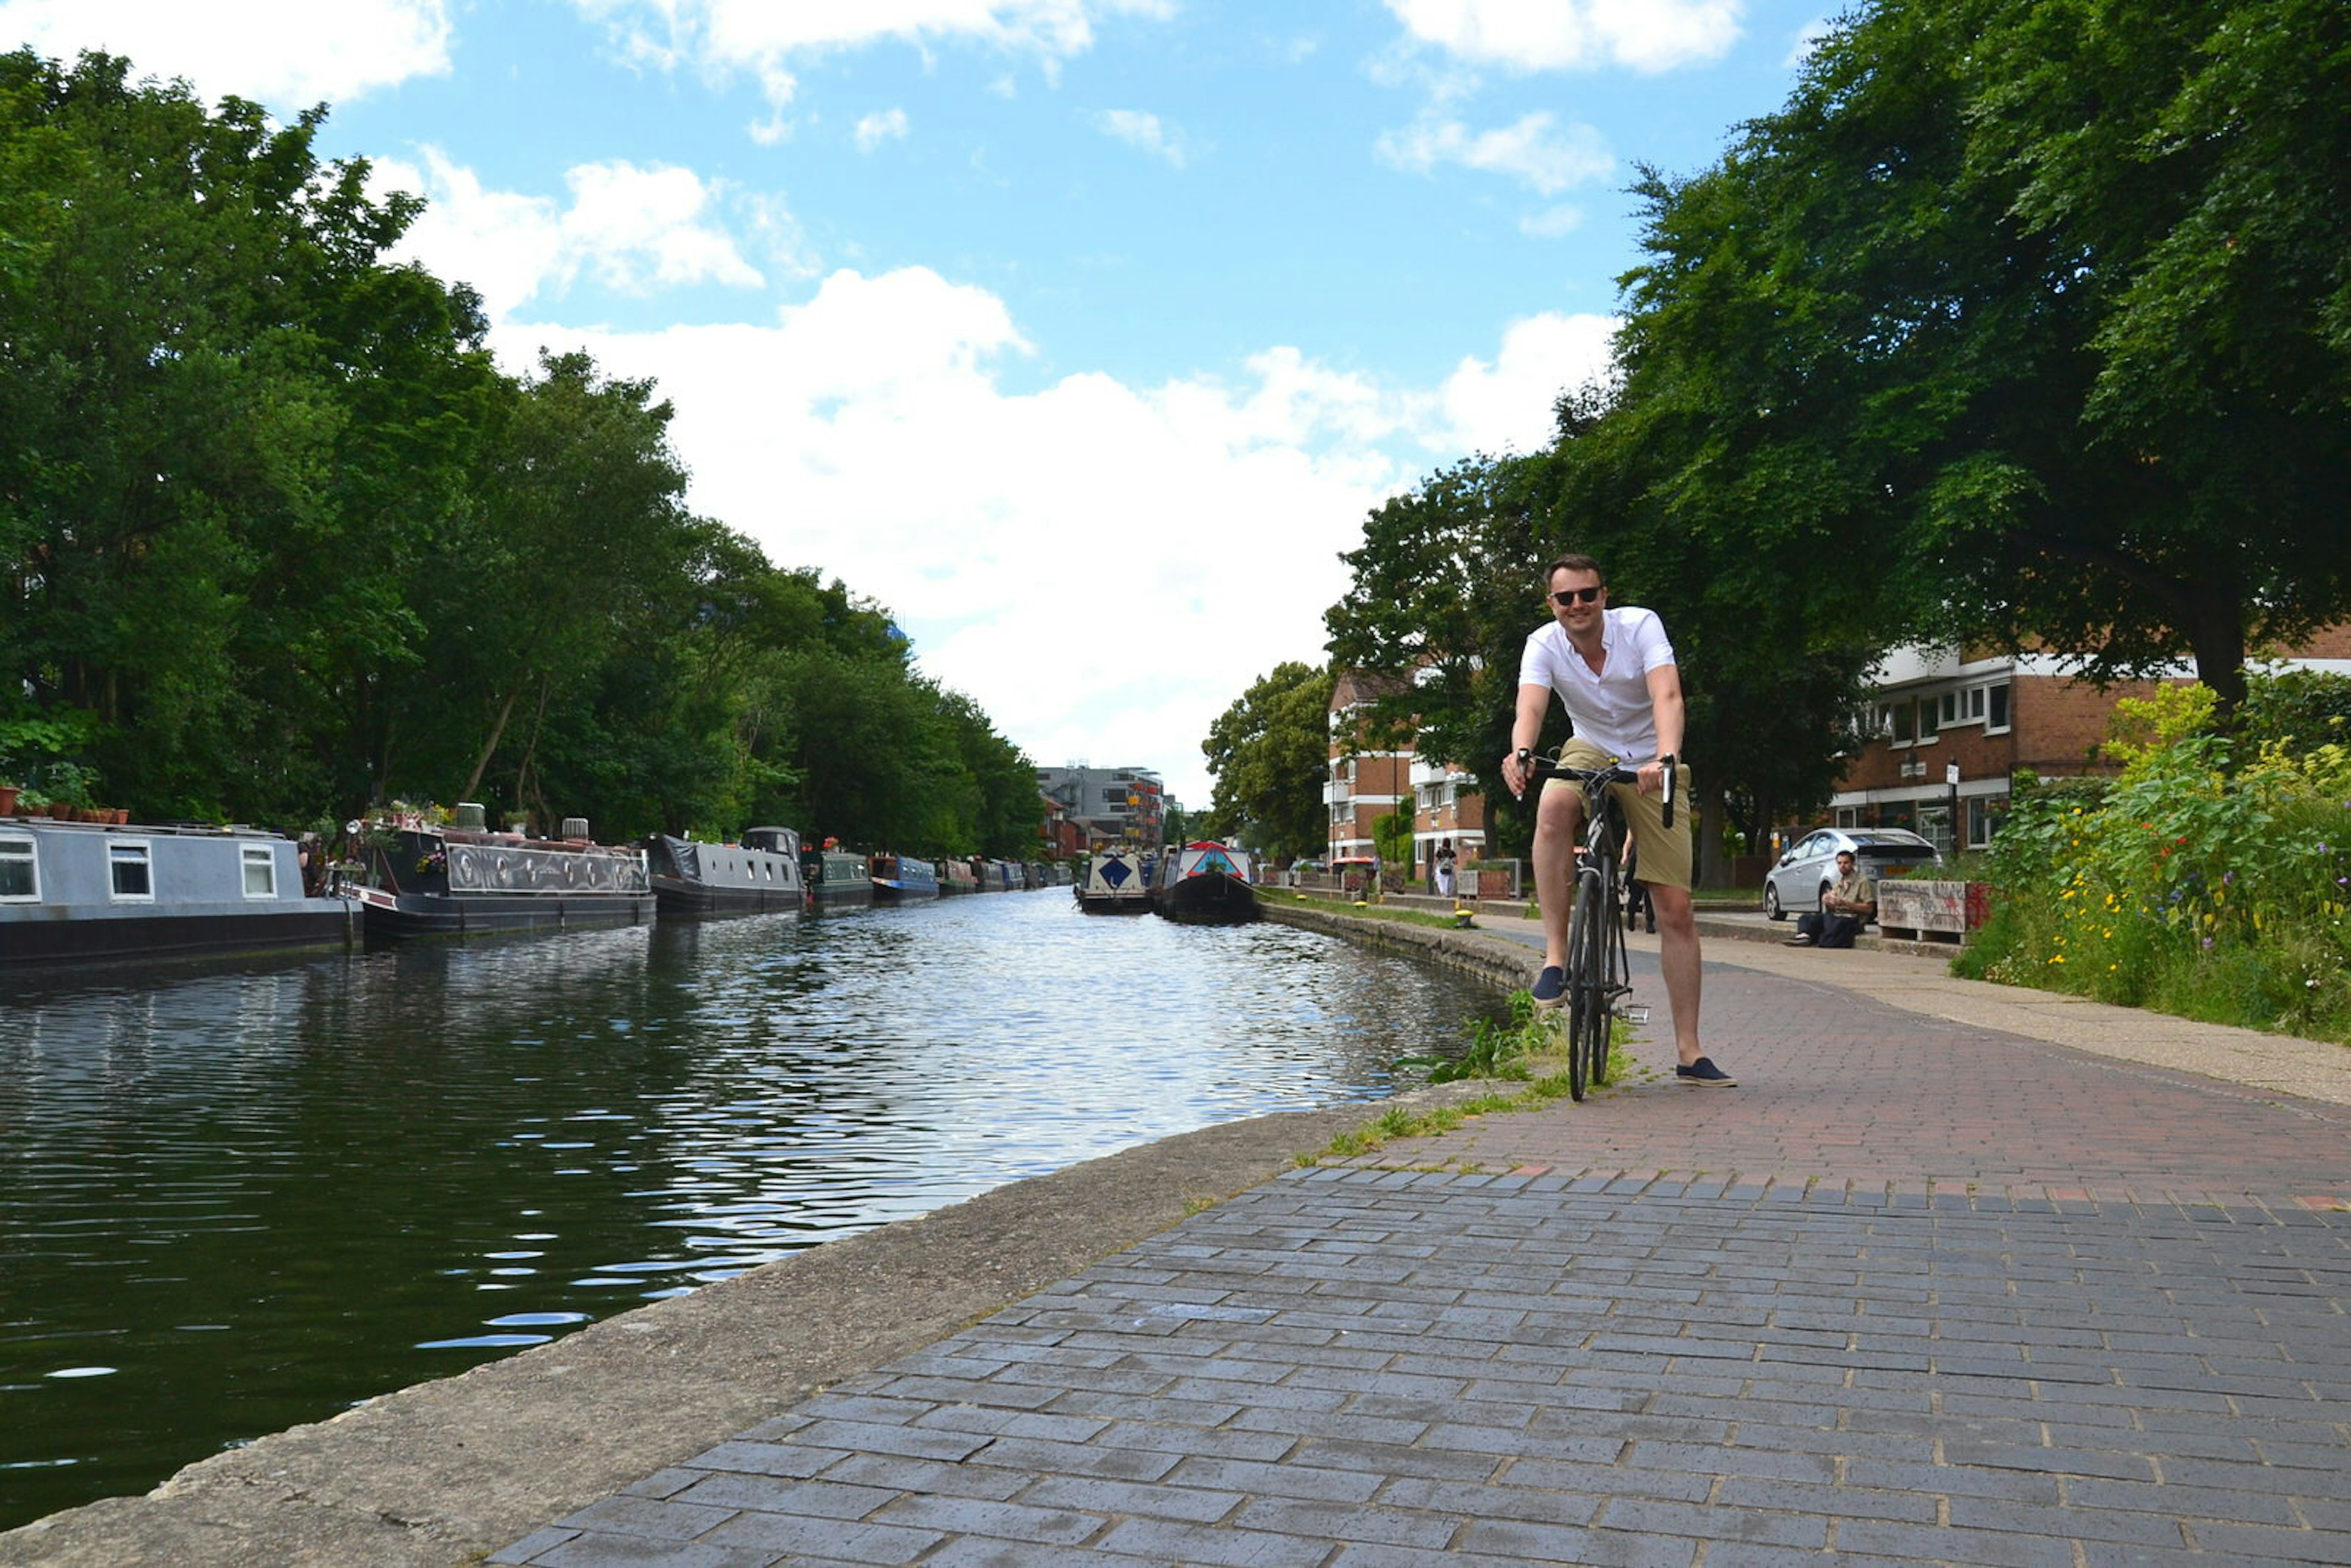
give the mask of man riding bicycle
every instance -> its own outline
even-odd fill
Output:
[[[1731,1086],[1736,1081],[1704,1054],[1699,1047],[1700,954],[1691,899],[1692,836],[1687,810],[1672,830],[1666,827],[1661,803],[1665,765],[1681,750],[1685,706],[1673,650],[1658,616],[1644,608],[1609,609],[1604,576],[1596,559],[1571,553],[1552,562],[1546,573],[1552,622],[1528,636],[1522,659],[1510,753],[1503,758],[1502,777],[1513,794],[1521,797],[1532,775],[1533,750],[1554,692],[1566,707],[1575,733],[1557,758],[1563,768],[1600,768],[1620,759],[1638,771],[1637,786],[1613,785],[1610,792],[1629,822],[1637,850],[1638,877],[1647,887],[1659,936],[1660,964],[1677,1036],[1678,1081],[1703,1086]],[[1571,780],[1554,778],[1540,795],[1533,848],[1534,879],[1545,931],[1544,962],[1532,991],[1539,1007],[1556,1008],[1565,996],[1573,855],[1583,835],[1583,798]],[[1679,766],[1675,793],[1687,797],[1689,769]]]

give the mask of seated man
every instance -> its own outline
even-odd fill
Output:
[[[1840,880],[1823,894],[1821,911],[1799,916],[1796,935],[1786,940],[1785,946],[1818,946],[1824,948],[1850,948],[1862,926],[1874,917],[1876,905],[1875,881],[1858,870],[1854,852],[1845,849],[1835,855]]]

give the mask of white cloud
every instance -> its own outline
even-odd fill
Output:
[[[1747,0],[1385,0],[1410,37],[1471,64],[1528,72],[1619,66],[1651,73],[1720,57],[1737,38]]]
[[[1503,128],[1475,133],[1460,122],[1426,115],[1404,130],[1383,134],[1376,151],[1392,167],[1426,174],[1440,164],[1451,163],[1514,178],[1547,196],[1611,173],[1615,163],[1602,135],[1589,125],[1561,125],[1549,111],[1535,111]]]
[[[402,257],[420,257],[441,277],[473,284],[495,321],[533,301],[561,296],[584,274],[604,287],[632,294],[709,283],[736,287],[757,287],[766,281],[718,220],[719,192],[690,171],[672,166],[642,168],[624,161],[574,166],[565,176],[571,198],[567,207],[549,198],[486,190],[470,170],[455,165],[437,149],[426,148],[422,166],[381,159],[373,165],[379,186],[415,191],[430,204],[399,248]],[[752,204],[749,222],[775,235],[781,225],[771,205]]]
[[[1107,135],[1163,160],[1177,170],[1186,166],[1189,156],[1182,133],[1169,130],[1155,114],[1138,110],[1115,110],[1100,112],[1092,118],[1096,126]]]
[[[1519,225],[1521,232],[1532,238],[1559,238],[1575,231],[1583,224],[1583,209],[1568,204],[1560,204],[1523,215]]]
[[[582,13],[606,24],[625,57],[665,69],[689,64],[723,74],[749,73],[778,115],[753,131],[764,141],[782,135],[781,110],[797,93],[797,68],[828,52],[891,41],[925,50],[951,44],[967,44],[1033,58],[1051,76],[1061,62],[1092,47],[1096,19],[1124,15],[1157,18],[1173,15],[1174,0],[862,0],[856,5],[769,0],[573,0]]]
[[[1555,435],[1554,406],[1561,393],[1611,376],[1613,364],[1612,340],[1620,324],[1614,317],[1545,313],[1513,322],[1506,329],[1499,355],[1492,363],[1465,357],[1439,392],[1444,444],[1467,451],[1532,453],[1549,444]]]
[[[886,111],[871,113],[862,118],[855,126],[854,138],[860,151],[870,152],[885,141],[904,140],[909,133],[909,120],[904,110],[894,108]]]
[[[207,100],[233,93],[282,109],[351,99],[418,76],[445,75],[451,68],[452,26],[447,0],[338,0],[323,6],[313,0],[240,0],[232,16],[192,0],[0,0],[0,39],[28,45],[46,57],[69,60],[84,49],[102,49],[130,59],[135,77],[184,78]]]
[[[1240,690],[1284,658],[1320,658],[1320,613],[1345,587],[1337,552],[1359,542],[1363,516],[1414,475],[1359,438],[1398,424],[1370,386],[1310,365],[1291,349],[1262,355],[1235,388],[1199,379],[1137,388],[1100,374],[1071,375],[1031,394],[1006,392],[994,367],[1027,346],[995,296],[912,267],[872,277],[840,271],[772,324],[568,334],[615,374],[653,375],[678,410],[673,434],[694,475],[693,505],[759,539],[779,565],[812,565],[883,600],[913,634],[925,670],[976,698],[1003,731],[1041,762],[1111,755],[1163,768],[1181,799],[1207,800],[1197,740]],[[511,361],[551,336],[537,326],[499,340]]]

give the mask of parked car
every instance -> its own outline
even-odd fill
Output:
[[[1875,878],[1903,874],[1920,865],[1941,865],[1941,856],[1928,840],[1903,829],[1855,829],[1844,830],[1823,829],[1808,833],[1786,851],[1766,874],[1763,890],[1764,910],[1771,920],[1784,920],[1790,913],[1819,910],[1823,894],[1837,881],[1836,855],[1843,851],[1853,850],[1859,868]]]

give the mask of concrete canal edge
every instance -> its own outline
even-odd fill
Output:
[[[519,1354],[379,1397],[327,1421],[296,1427],[188,1466],[146,1496],[102,1500],[0,1534],[0,1565],[49,1568],[442,1568],[475,1562],[545,1523],[721,1441],[838,1381],[926,1345],[1277,1175],[1397,1104],[1426,1111],[1489,1093],[1495,1085],[1468,1082],[1423,1088],[1391,1101],[1271,1115],[1194,1131],[996,1189],[960,1204],[836,1241],[694,1292],[629,1312]],[[1525,985],[1525,953],[1490,937],[1288,906],[1274,918],[1413,950],[1510,987]]]
[[[1480,932],[1477,927],[1453,928],[1358,915],[1325,907],[1266,899],[1260,901],[1260,912],[1268,921],[1343,936],[1368,946],[1408,952],[1478,977],[1507,992],[1527,987],[1533,978],[1537,959],[1523,946]]]

